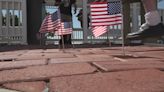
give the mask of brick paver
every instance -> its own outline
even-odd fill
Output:
[[[156,58],[163,60],[164,60],[164,51],[148,51],[146,52],[139,52],[141,53],[137,52],[139,53],[136,52],[138,55],[143,56],[151,57]]]
[[[25,82],[15,83],[11,83],[3,84],[3,87],[10,89],[19,91],[24,92],[43,92],[46,88],[46,83],[43,81],[38,81],[36,82]]]
[[[10,90],[6,89],[0,88],[0,92],[21,92],[19,91]]]
[[[38,65],[36,66],[41,65],[45,65],[47,63],[46,60],[42,59],[43,60],[26,60],[18,61],[4,62],[0,62],[0,70],[10,69],[19,68],[24,68],[30,66],[34,66]]]
[[[60,49],[36,49],[23,47],[26,49],[24,50],[15,50],[0,52],[0,92],[14,92],[14,91],[7,90],[3,88],[13,89],[22,92],[164,92],[164,72],[161,70],[164,70],[164,47],[137,46],[132,47],[132,46],[125,47],[125,52],[126,56],[123,55],[122,47],[116,47],[94,48],[75,48],[77,49],[67,48],[64,52]]]
[[[12,82],[25,81],[40,80],[44,80],[52,77],[68,75],[80,74],[93,73],[96,69],[90,65],[86,63],[80,63],[82,64],[76,63],[72,63],[70,64],[54,64],[41,66],[37,66],[29,67],[22,69],[16,69],[10,70],[0,71],[0,84],[8,82]]]
[[[26,50],[21,50],[19,51],[11,51],[1,52],[1,54],[6,55],[17,55],[15,56],[23,54],[27,52]]]
[[[13,60],[17,58],[19,56],[15,55],[0,55],[0,61],[11,60]]]
[[[83,55],[76,55],[77,57],[82,58],[89,58],[93,61],[108,61],[113,60],[113,57],[108,55],[109,54],[101,54],[97,53],[97,54]]]
[[[130,47],[126,47],[126,50],[133,52],[143,52],[156,51],[164,51],[164,47],[153,47],[149,46],[151,47],[147,46],[133,46],[135,47],[128,46]]]
[[[105,71],[121,71],[130,70],[143,69],[147,69],[154,68],[164,70],[164,62],[159,61],[155,60],[157,61],[144,61],[140,60],[142,61],[129,61],[115,62],[94,62],[93,64]]]
[[[16,60],[34,60],[41,59],[45,59],[42,54],[31,54],[33,53],[29,54],[25,53],[27,54],[23,54],[23,55],[17,57]]]
[[[48,53],[44,54],[44,58],[70,58],[77,57],[73,54],[63,53],[57,53],[53,54],[55,53],[47,54]]]
[[[51,58],[48,62],[49,64],[53,64],[64,63],[77,63],[86,62],[84,61],[88,62],[84,59],[75,57],[73,58]]]
[[[137,70],[133,71],[129,71],[112,73],[107,73],[101,74],[103,73],[98,74],[88,75],[74,76],[66,77],[52,78],[50,81],[50,92],[163,92],[164,88],[164,72],[163,72],[156,70]]]
[[[45,51],[42,49],[35,49],[31,50],[28,50],[27,53],[43,53]]]
[[[63,52],[58,49],[47,49],[42,52],[47,53],[57,53],[61,52],[61,53]]]

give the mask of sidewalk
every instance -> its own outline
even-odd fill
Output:
[[[130,48],[130,46],[125,48],[126,56],[123,56],[122,49],[121,47],[114,47],[92,48],[78,48],[74,49],[70,48],[65,50],[65,53],[61,50],[57,49],[45,49],[40,48],[36,49],[29,49],[11,50],[0,52],[0,92],[164,92],[164,47],[135,46]]]

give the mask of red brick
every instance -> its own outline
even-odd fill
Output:
[[[19,55],[27,52],[23,50],[19,50],[21,51],[11,51],[1,52],[5,55]]]
[[[85,59],[86,58],[91,60],[92,61],[108,61],[113,60],[113,57],[112,57],[107,54],[101,54],[97,53],[97,54],[83,55],[75,55],[79,58],[81,58]]]
[[[42,52],[47,53],[61,53],[63,52],[58,49],[47,49]]]
[[[24,60],[22,61],[18,61],[4,62],[0,62],[0,70],[10,69],[19,68],[24,68],[30,66],[43,65],[47,64],[46,63],[46,60]]]
[[[42,49],[34,49],[32,50],[28,50],[27,53],[41,53],[45,51]]]
[[[42,80],[47,79],[53,77],[68,75],[80,74],[91,73],[95,71],[96,69],[90,65],[86,63],[72,63],[70,64],[56,64],[40,66],[29,67],[22,69],[16,69],[10,70],[0,71],[0,84],[8,82],[27,81],[38,80]]]
[[[50,63],[48,64],[52,64],[65,63],[78,63],[85,62],[85,60],[80,58],[74,57],[76,58],[53,58],[48,61]]]
[[[68,63],[79,62],[77,63],[84,62],[100,62],[104,61],[111,62],[118,62],[118,60],[116,60],[113,58],[107,55],[97,55],[93,54],[95,55],[77,55],[77,57],[71,58],[54,58],[50,59],[49,63]]]
[[[30,54],[26,55],[28,54],[24,54],[16,58],[16,60],[33,60],[42,59],[46,59],[41,55],[43,54]]]
[[[45,53],[44,56],[44,58],[72,58],[77,57],[73,54],[63,53],[47,53],[49,54]]]
[[[24,92],[43,92],[44,91],[46,87],[46,83],[42,81],[37,81],[39,82],[25,82],[15,83],[11,83],[3,84],[4,87],[10,89],[19,91]]]
[[[64,77],[52,78],[50,81],[50,92],[162,92],[164,89],[164,72],[163,72],[156,70],[137,70],[133,71],[116,72],[108,73],[101,73],[89,75],[85,75],[75,76]]]
[[[143,52],[156,51],[164,51],[164,48],[162,47],[156,47],[142,46],[135,46],[133,47],[126,47],[126,50],[134,52]]]
[[[1,61],[6,60],[13,60],[17,58],[19,56],[15,55],[0,55],[0,61],[3,60]]]
[[[90,48],[78,48],[80,49],[75,49],[76,51],[71,52],[75,54],[78,55],[88,55],[93,54],[93,50]]]
[[[140,60],[142,61],[130,61],[116,62],[94,62],[93,64],[97,66],[105,71],[118,71],[129,70],[144,69],[149,69],[153,68],[160,69],[164,70],[164,63],[156,60],[157,61],[144,61]]]
[[[0,87],[0,92],[17,92],[19,91],[12,90],[1,88]]]
[[[122,59],[128,61],[154,61],[161,60],[161,59],[149,56],[140,55],[134,54],[126,54],[126,56],[122,55],[123,54],[119,54],[117,55],[112,55],[114,59],[119,59],[117,58]]]
[[[164,61],[164,51],[147,51],[149,52],[144,52],[140,53],[140,56],[144,56],[156,58],[163,59]]]

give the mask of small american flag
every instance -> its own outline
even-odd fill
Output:
[[[121,1],[112,1],[108,2],[95,2],[91,3],[90,8],[91,6],[91,26],[104,26],[117,25],[122,23],[122,19],[121,8]]]
[[[47,15],[43,21],[41,26],[40,31],[42,33],[48,32],[52,32],[56,31],[57,28],[60,27],[61,21],[59,14],[61,14],[57,11],[52,14]]]
[[[92,29],[91,27],[93,33],[95,37],[101,36],[103,34],[107,32],[107,26],[113,25],[117,25],[122,23],[121,5],[121,2],[119,1],[112,1],[110,2],[94,2],[90,4],[91,10],[91,25]]]
[[[107,26],[98,26],[96,27],[92,27],[91,29],[93,33],[94,36],[97,37],[98,37],[107,32]]]
[[[72,29],[71,22],[61,22],[60,13],[59,9],[58,11],[57,11],[52,14],[48,14],[50,15],[46,16],[42,23],[40,30],[41,33],[49,32],[53,32],[58,35],[62,35],[71,34],[72,33]]]
[[[62,22],[60,28],[59,27],[58,32],[57,30],[55,34],[60,35],[64,35],[73,33],[72,32],[72,22]]]

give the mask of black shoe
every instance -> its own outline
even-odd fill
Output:
[[[147,38],[149,38],[160,37],[164,35],[164,25],[161,23],[160,23],[155,26],[148,26],[147,24],[143,24],[139,30],[140,31],[130,33],[127,35],[127,39],[132,40],[141,40]]]

